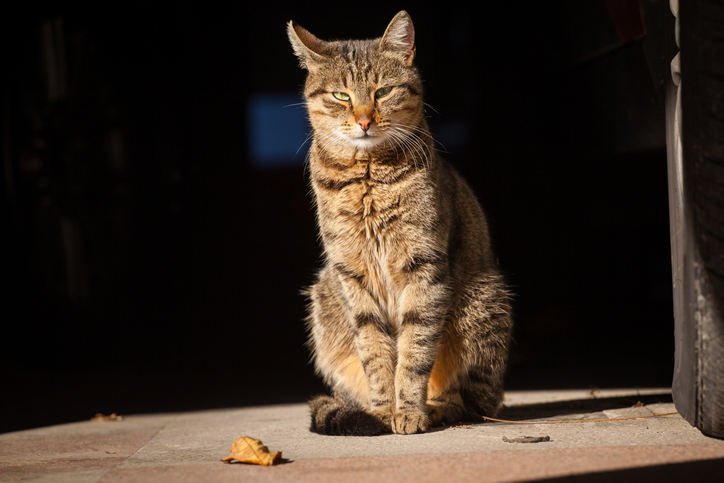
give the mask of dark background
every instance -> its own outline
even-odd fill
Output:
[[[293,19],[324,39],[379,37],[396,11],[407,7],[416,25],[418,64],[425,81],[432,131],[445,147],[444,155],[468,179],[487,211],[499,260],[516,292],[516,332],[507,379],[508,389],[670,386],[673,365],[673,326],[663,99],[673,33],[667,1],[610,1],[530,5],[526,2],[460,3],[399,5],[311,6],[306,2],[270,2],[250,8],[239,1],[213,7],[183,1],[155,7],[135,2],[90,8],[66,2],[28,5],[4,18],[3,135],[0,343],[0,432],[90,418],[96,413],[170,411],[301,401],[324,390],[308,362],[303,323],[305,302],[299,290],[311,281],[320,260],[312,202],[302,162],[282,168],[259,168],[249,154],[248,101],[256,94],[299,93],[304,79],[286,39],[285,22]]]

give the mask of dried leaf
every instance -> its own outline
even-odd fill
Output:
[[[102,414],[103,413],[97,413],[92,419],[91,417],[91,421],[95,422],[116,421],[121,421],[124,417],[113,412],[112,414],[107,416]]]
[[[645,407],[645,406],[641,401],[637,401],[633,406],[630,407],[634,408]]]
[[[234,460],[244,463],[263,465],[269,466],[273,464],[275,460],[281,458],[282,452],[270,452],[267,446],[263,445],[261,441],[250,437],[245,436],[238,439],[232,444],[230,455],[220,460],[226,462],[231,462]]]

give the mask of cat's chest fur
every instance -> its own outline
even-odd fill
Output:
[[[414,165],[387,164],[365,156],[348,163],[321,163],[312,169],[312,183],[316,196],[320,229],[327,258],[345,277],[362,284],[384,305],[393,313],[397,298],[407,284],[409,272],[406,268],[420,254],[430,251],[431,239],[423,221],[435,218],[431,211],[433,194],[425,171]]]
[[[380,167],[368,160],[356,160],[354,165],[347,169],[343,176],[338,178],[341,184],[337,193],[321,193],[321,198],[327,198],[336,208],[331,215],[338,216],[340,222],[351,227],[356,226],[359,230],[363,229],[367,237],[378,241],[385,236],[385,222],[389,220],[389,211],[399,207],[401,199],[401,188],[393,181],[397,174],[401,174],[405,170],[384,166]]]

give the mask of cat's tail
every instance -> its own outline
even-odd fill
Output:
[[[373,436],[381,434],[385,429],[383,422],[378,418],[359,407],[325,395],[321,395],[312,399],[309,404],[311,411],[311,431],[325,435],[358,436]]]

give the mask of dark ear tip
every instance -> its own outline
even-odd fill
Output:
[[[307,33],[309,32],[305,32],[305,29],[293,20],[289,20],[287,23],[287,31],[289,35],[293,34],[297,37],[300,37],[303,33]]]

